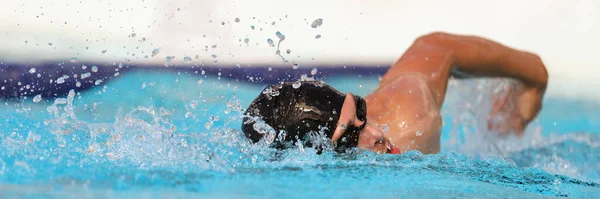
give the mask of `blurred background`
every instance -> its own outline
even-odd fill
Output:
[[[312,0],[296,1],[258,0],[253,1],[181,0],[160,1],[156,0],[98,0],[94,1],[64,0],[56,1],[12,0],[0,2],[0,62],[26,64],[72,62],[120,63],[139,66],[162,65],[184,67],[198,65],[220,67],[251,66],[293,67],[295,63],[300,68],[311,68],[315,65],[329,65],[339,67],[348,64],[369,67],[387,67],[397,59],[416,37],[434,31],[442,31],[486,37],[512,47],[533,52],[539,54],[547,65],[551,77],[548,95],[596,102],[600,97],[600,83],[595,78],[600,73],[597,49],[600,45],[598,17],[600,1],[588,0],[561,1],[557,0],[541,0],[523,1],[515,0],[493,1],[464,0],[452,1],[337,0],[327,1]],[[277,55],[278,42],[281,56]],[[312,24],[322,18],[322,23]]]

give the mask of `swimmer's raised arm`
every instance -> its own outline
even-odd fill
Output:
[[[546,69],[540,58],[534,54],[510,48],[498,43],[480,37],[455,35],[444,33],[433,33],[419,37],[383,77],[381,84],[392,82],[398,75],[409,73],[420,73],[425,76],[435,99],[440,107],[444,100],[448,80],[451,75],[458,73],[466,74],[477,77],[509,77],[517,80],[524,85],[523,89],[512,94],[511,98],[498,99],[492,113],[494,115],[494,110],[507,112],[511,120],[501,131],[511,131],[521,134],[525,127],[537,114],[541,108],[542,98],[546,88],[548,77]],[[511,100],[515,102],[516,108],[506,111],[504,107]]]

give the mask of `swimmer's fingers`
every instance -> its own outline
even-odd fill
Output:
[[[341,110],[339,119],[334,132],[332,136],[332,143],[336,143],[338,139],[340,139],[341,138],[348,127],[348,125],[352,124],[355,120],[356,116],[356,106],[354,101],[354,97],[351,93],[347,93],[343,104]]]

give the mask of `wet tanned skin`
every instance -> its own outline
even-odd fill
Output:
[[[493,131],[506,134],[514,133],[518,136],[522,135],[528,123],[535,118],[542,106],[542,100],[548,81],[548,75],[546,69],[539,56],[531,53],[514,49],[484,38],[472,36],[466,36],[444,33],[432,33],[418,38],[389,70],[382,79],[377,89],[365,97],[367,104],[367,124],[360,134],[358,147],[380,153],[389,152],[396,148],[401,151],[418,150],[427,154],[440,152],[440,136],[442,121],[440,110],[443,103],[449,78],[454,73],[458,71],[471,77],[504,77],[518,80],[519,85],[510,90],[508,95],[498,96],[493,96],[493,105],[490,116],[502,116],[507,118],[503,124],[498,124],[488,121],[488,128]],[[333,143],[343,135],[343,126],[352,125],[358,126],[365,122],[357,119],[355,115],[356,109],[353,100],[345,100],[338,125],[332,138]],[[347,99],[351,99],[352,93],[347,93]],[[509,104],[513,104],[514,108],[510,108]]]

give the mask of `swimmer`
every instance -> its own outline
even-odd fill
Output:
[[[547,86],[548,76],[546,69],[540,57],[534,54],[510,48],[490,40],[479,37],[437,32],[418,37],[393,66],[386,72],[377,88],[364,98],[350,93],[343,94],[327,84],[317,81],[290,82],[268,86],[246,109],[242,130],[251,141],[257,142],[265,136],[271,136],[273,141],[272,146],[279,148],[287,148],[299,143],[319,149],[328,144],[340,153],[356,147],[378,153],[391,153],[396,154],[411,150],[418,150],[426,154],[439,153],[442,122],[440,112],[446,93],[449,78],[500,77],[516,79],[517,84],[505,95],[492,97],[493,103],[489,118],[505,117],[502,123],[488,119],[488,130],[501,133],[521,136],[529,122],[535,118],[542,106],[542,99]],[[269,133],[261,129],[260,124],[267,124],[274,130]],[[314,139],[319,134],[324,135],[327,139]]]

